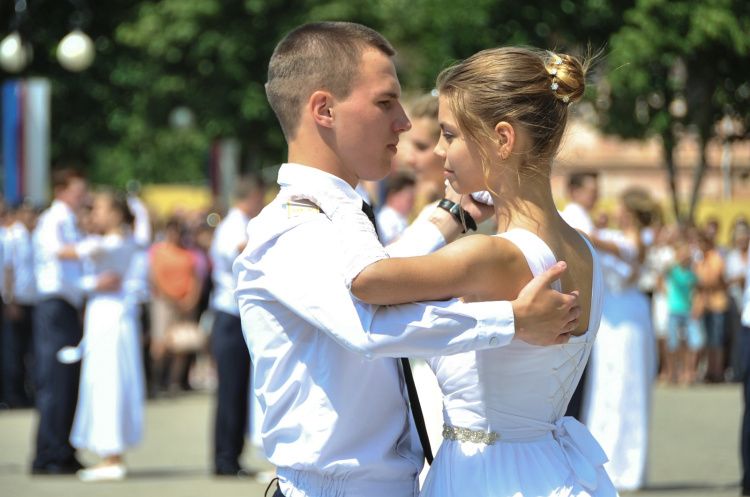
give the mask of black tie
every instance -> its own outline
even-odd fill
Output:
[[[408,358],[400,358],[405,382],[407,389],[411,411],[426,460],[431,465],[433,460],[433,456],[421,407],[415,383]],[[362,209],[377,231],[376,219],[372,208],[367,202],[363,201],[362,205]]]

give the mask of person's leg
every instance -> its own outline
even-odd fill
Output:
[[[684,383],[691,384],[695,382],[697,378],[698,361],[700,352],[704,347],[706,343],[705,332],[702,321],[688,316],[686,325],[687,339],[687,348],[685,364],[685,374]]]
[[[34,307],[30,305],[25,305],[21,307],[22,316],[21,327],[21,332],[23,336],[22,343],[22,370],[24,389],[29,406],[33,406],[35,397],[34,378],[34,365],[35,361],[34,356],[33,333],[33,313]]]
[[[19,315],[12,315],[6,306],[6,315],[0,330],[2,334],[2,382],[3,400],[10,408],[23,407],[29,405],[25,390],[23,361],[24,357],[24,337],[20,328],[21,323],[20,308],[16,306],[15,308]]]
[[[250,357],[243,337],[240,318],[218,311],[216,311],[211,338],[211,351],[216,365],[218,380],[214,435],[214,472],[224,474],[236,474],[240,469],[239,458],[243,449],[248,423],[248,416]]]
[[[39,421],[36,444],[36,456],[33,463],[33,469],[38,470],[64,471],[73,470],[79,465],[74,457],[75,451],[69,440],[77,400],[80,364],[62,364],[57,359],[56,354],[63,346],[74,346],[81,340],[82,332],[78,312],[73,306],[60,299],[49,299],[37,304],[34,319],[35,328],[34,335],[37,380],[37,406],[39,413]]]
[[[750,328],[743,326],[740,331],[741,337],[742,366],[741,370],[741,374],[743,382],[744,400],[744,408],[742,421],[741,442],[741,457],[743,469],[742,484],[742,495],[750,495],[750,394]]]
[[[669,383],[674,383],[676,380],[675,374],[677,373],[676,366],[677,355],[678,353],[680,330],[681,324],[684,320],[679,315],[670,313],[668,320],[668,332],[665,345],[665,361],[664,374],[665,380]]]

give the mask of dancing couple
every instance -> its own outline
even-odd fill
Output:
[[[359,24],[328,22],[303,25],[289,33],[277,46],[270,60],[266,93],[288,142],[288,162],[280,167],[278,196],[248,226],[249,243],[234,265],[243,330],[252,355],[254,389],[263,410],[262,438],[267,458],[277,467],[276,497],[378,496],[608,496],[617,494],[603,468],[607,457],[583,425],[563,415],[590,353],[601,316],[602,281],[597,259],[588,241],[561,219],[554,205],[549,180],[551,163],[565,129],[569,105],[584,94],[584,66],[574,57],[520,48],[486,49],[444,71],[439,78],[441,138],[435,151],[445,158],[445,173],[451,187],[430,217],[416,222],[387,250],[378,242],[370,212],[354,189],[360,180],[379,180],[389,172],[400,134],[411,126],[399,101],[400,87],[392,59],[395,51],[380,34]],[[420,492],[417,478],[425,459],[432,462],[408,364],[402,357],[427,357],[443,392],[444,441]],[[494,213],[501,231],[495,236],[473,235],[448,243]],[[493,206],[474,201],[468,193],[488,190]]]

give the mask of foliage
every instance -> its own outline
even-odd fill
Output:
[[[59,21],[70,18],[78,1],[33,0],[25,32],[35,47],[35,60],[22,76],[42,75],[53,80],[52,161],[82,163],[96,182],[122,185],[133,176],[145,182],[205,182],[210,146],[219,137],[238,137],[243,145],[245,168],[257,168],[284,160],[284,141],[263,93],[267,62],[277,41],[294,26],[313,20],[349,20],[366,24],[382,32],[398,48],[397,64],[404,88],[422,92],[432,87],[437,73],[454,60],[491,46],[523,44],[576,53],[609,45],[612,54],[605,58],[606,74],[595,77],[607,131],[637,138],[653,134],[671,138],[675,123],[667,107],[679,92],[687,98],[689,111],[683,122],[710,136],[717,117],[728,110],[747,120],[749,66],[746,62],[750,43],[749,3],[738,0],[697,1],[647,0],[531,0],[521,3],[505,0],[380,0],[157,0],[92,2],[87,31],[95,41],[98,55],[93,67],[81,73],[66,73],[55,60],[54,48],[71,26]],[[672,76],[676,62],[683,60],[688,78],[683,91]],[[170,124],[176,109],[192,112],[193,122],[179,127]],[[0,22],[12,19],[12,6],[6,4]]]
[[[662,138],[668,170],[673,176],[675,171],[671,155],[676,140],[686,131],[696,133],[703,145],[717,133],[716,123],[726,114],[744,122],[744,131],[750,129],[750,35],[750,4],[741,0],[717,0],[710,2],[695,0],[638,0],[633,8],[626,12],[624,25],[611,38],[607,77],[611,93],[605,130],[629,137],[640,138],[656,134]],[[690,207],[687,213],[677,212],[679,203],[672,179],[675,210],[679,218],[692,219],[706,163],[703,156],[696,170]],[[687,111],[683,113],[674,103],[685,103]]]

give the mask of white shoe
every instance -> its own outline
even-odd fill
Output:
[[[95,467],[79,470],[77,473],[78,478],[83,482],[117,481],[124,479],[127,473],[126,467],[122,464],[115,464]]]

